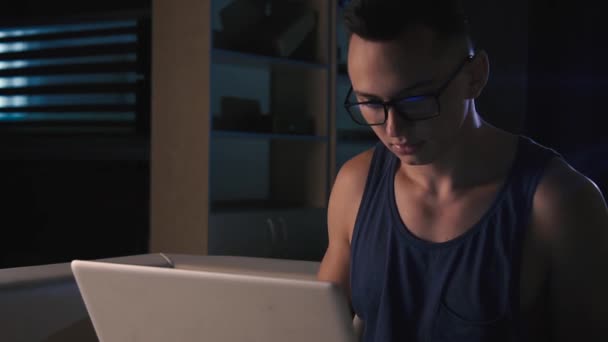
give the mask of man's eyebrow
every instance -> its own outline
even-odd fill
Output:
[[[398,98],[407,93],[417,89],[418,88],[423,88],[428,86],[434,84],[434,80],[424,80],[422,81],[416,82],[416,83],[408,87],[401,90],[395,94],[392,98]],[[381,96],[369,93],[363,92],[358,91],[353,89],[354,92],[358,95],[362,97],[378,99],[382,98],[381,97]]]

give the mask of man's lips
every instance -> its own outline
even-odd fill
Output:
[[[420,142],[413,143],[409,142],[405,143],[391,143],[390,145],[393,150],[400,154],[412,154],[416,152],[419,148],[423,146],[425,142],[423,141],[418,141]]]

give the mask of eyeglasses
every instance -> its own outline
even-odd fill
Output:
[[[371,100],[360,102],[350,100],[355,97],[352,86],[350,88],[344,102],[344,106],[351,117],[357,124],[367,126],[382,125],[386,122],[388,117],[389,107],[393,107],[395,111],[403,118],[409,121],[418,121],[427,120],[439,116],[440,112],[440,103],[439,98],[444,90],[448,87],[451,82],[460,72],[465,65],[474,59],[475,55],[471,54],[462,62],[444,83],[444,84],[433,93],[406,97],[388,101]]]

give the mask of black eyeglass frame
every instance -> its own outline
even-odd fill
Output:
[[[353,92],[353,87],[351,85],[344,101],[344,107],[353,121],[359,125],[368,126],[373,126],[384,125],[388,118],[389,107],[393,106],[401,117],[409,121],[422,121],[431,119],[439,116],[441,111],[439,98],[445,90],[461,71],[464,67],[467,64],[474,59],[476,55],[473,53],[468,55],[464,61],[460,63],[456,69],[444,83],[444,84],[432,93],[422,94],[413,96],[409,96],[397,99],[386,101],[371,100],[360,102],[349,102],[348,100]],[[410,99],[418,98],[420,97],[433,97],[436,102],[437,110],[436,114],[428,117],[415,119],[408,118],[406,113],[403,113],[397,110],[395,104]],[[351,111],[352,107],[366,104],[382,105],[384,110],[384,118],[383,122],[370,124],[366,122],[362,123],[357,120],[355,115]]]

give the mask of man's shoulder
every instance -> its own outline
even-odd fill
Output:
[[[560,157],[554,157],[549,162],[535,192],[533,204],[533,214],[536,219],[536,227],[543,236],[551,239],[569,232],[560,231],[560,229],[574,229],[577,221],[581,223],[586,219],[591,219],[605,210],[605,201],[599,188],[592,180],[577,170]],[[577,228],[582,233],[585,228],[581,225]]]
[[[336,181],[339,179],[343,179],[349,183],[354,182],[358,182],[365,181],[369,172],[375,149],[375,147],[372,147],[356,155],[343,164],[338,173]]]
[[[594,198],[602,195],[598,187],[592,180],[574,168],[565,159],[558,157],[554,157],[549,162],[542,178],[538,186],[535,197],[535,202],[538,200],[537,204],[545,206],[552,206],[560,204],[568,204],[577,200]]]
[[[343,237],[348,237],[348,242],[351,239],[357,213],[364,193],[367,180],[368,171],[370,167],[374,152],[374,147],[355,156],[349,160],[340,168],[332,189],[328,209],[328,222],[333,223],[334,228],[343,233]]]
[[[608,304],[608,297],[605,290],[608,285],[608,277],[605,271],[608,265],[608,209],[601,192],[594,182],[571,166],[561,158],[552,158],[535,193],[532,217],[532,231],[539,238],[537,248],[545,252],[550,264],[550,306],[554,308],[552,324],[552,335],[561,337],[563,341],[571,341],[580,337],[581,331],[591,337],[597,337],[606,325],[606,308]]]

